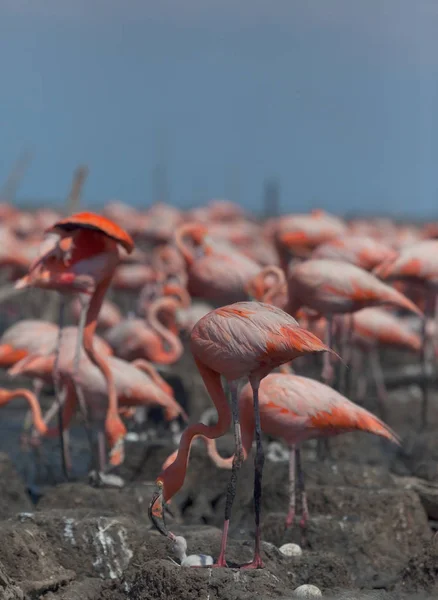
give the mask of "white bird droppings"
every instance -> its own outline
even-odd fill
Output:
[[[284,555],[289,557],[296,556],[300,556],[302,555],[302,551],[301,547],[297,544],[293,543],[287,543],[282,545],[279,549],[280,552]]]
[[[322,597],[322,593],[320,589],[313,585],[309,584],[304,585],[300,586],[294,590],[293,595],[294,598],[315,598]]]
[[[72,545],[76,545],[76,541],[73,533],[73,529],[74,519],[70,518],[64,518],[64,536]]]

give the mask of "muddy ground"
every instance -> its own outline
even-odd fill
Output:
[[[164,460],[175,447],[168,432],[153,425],[159,416],[153,415],[147,441],[126,443],[126,462],[117,472],[127,481],[123,489],[92,488],[88,483],[89,455],[87,440],[79,423],[72,429],[73,471],[71,481],[64,482],[56,442],[45,442],[38,451],[20,448],[20,435],[26,404],[19,400],[0,411],[0,594],[0,600],[30,599],[59,600],[201,600],[292,599],[298,585],[313,584],[322,591],[323,597],[342,600],[415,599],[438,598],[438,536],[433,537],[438,525],[438,391],[432,390],[429,429],[417,434],[420,407],[418,386],[395,388],[390,393],[388,422],[404,438],[401,449],[366,434],[347,434],[330,441],[330,458],[318,460],[315,443],[309,441],[302,450],[311,519],[304,534],[298,525],[285,531],[284,523],[288,500],[288,465],[285,457],[274,455],[269,440],[265,440],[266,455],[263,490],[263,570],[213,569],[192,569],[180,567],[167,540],[151,529],[146,512],[155,479]],[[203,553],[218,557],[228,471],[221,471],[208,460],[203,444],[194,444],[185,486],[172,502],[173,517],[167,519],[172,530],[186,537],[190,554]],[[252,501],[253,469],[251,457],[241,469],[231,526],[228,561],[231,568],[252,560],[254,526]],[[210,403],[188,355],[179,364],[163,373],[196,420]],[[298,557],[285,557],[278,548],[289,540],[301,544],[304,553]],[[224,455],[233,448],[230,436],[218,444]],[[25,382],[12,382],[4,377],[1,384],[11,388]],[[375,409],[373,390],[368,393],[367,406]],[[50,404],[50,390],[46,390],[42,404]]]

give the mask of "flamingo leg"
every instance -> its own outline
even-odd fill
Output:
[[[288,513],[286,518],[285,527],[287,529],[293,525],[295,517],[296,511],[296,489],[295,491],[296,483],[295,479],[296,461],[295,462],[296,454],[296,448],[294,444],[292,444],[289,449],[289,506]]]
[[[259,404],[259,381],[250,380],[253,392],[255,429],[256,449],[255,464],[254,487],[254,497],[255,519],[256,530],[255,531],[255,548],[253,561],[243,567],[247,569],[258,568],[263,568],[263,562],[260,555],[261,536],[260,521],[262,486],[262,479],[264,460],[264,454],[262,440],[262,435]]]
[[[381,364],[378,349],[374,348],[370,354],[370,364],[372,376],[376,386],[378,403],[379,403],[380,416],[385,422],[387,417],[388,395],[384,379],[384,375]]]
[[[220,553],[217,562],[214,566],[223,567],[227,566],[225,558],[228,532],[232,506],[236,492],[237,476],[242,464],[244,458],[239,414],[238,393],[238,383],[235,381],[229,383],[231,394],[231,400],[233,421],[235,445],[235,451],[232,466],[232,470],[230,479],[227,490],[225,510],[225,516],[221,544]]]
[[[422,350],[421,355],[422,375],[422,398],[421,421],[421,430],[425,429],[427,425],[427,421],[429,402],[428,368],[429,358],[429,342],[427,334],[427,322],[429,317],[435,306],[435,296],[431,291],[426,291],[426,295],[424,315],[422,321]]]
[[[329,352],[325,352],[323,356],[323,367],[321,376],[323,381],[327,385],[332,386],[334,378],[334,370],[331,359],[331,355]],[[328,347],[332,348],[333,336],[333,319],[331,315],[327,315],[326,336],[326,343]]]
[[[56,401],[58,405],[58,421],[60,444],[62,469],[65,479],[69,479],[67,464],[65,443],[63,422],[62,405],[62,397],[60,376],[59,367],[59,358],[61,349],[63,326],[64,328],[65,314],[65,298],[61,295],[59,309],[59,326],[57,343],[54,366],[53,379],[54,384]]]
[[[341,353],[344,361],[340,366],[339,392],[343,394],[347,394],[348,379],[349,369],[352,358],[352,340],[354,325],[354,318],[352,313],[347,316],[347,321],[343,321],[341,331],[342,339]]]
[[[309,513],[308,508],[307,497],[305,489],[305,484],[304,473],[302,469],[301,455],[300,448],[297,448],[295,454],[296,452],[296,463],[297,477],[298,487],[301,505],[302,516],[299,524],[302,532],[302,541],[305,541],[305,531],[309,518]]]

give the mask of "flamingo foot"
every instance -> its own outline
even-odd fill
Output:
[[[227,568],[228,566],[224,558],[223,557],[219,557],[217,562],[212,565],[211,564],[211,568]]]
[[[252,562],[248,564],[246,564],[240,567],[242,569],[257,569],[264,568],[264,565],[260,555],[256,554]]]
[[[285,529],[289,529],[294,523],[295,519],[295,509],[294,507],[290,507],[285,522]]]

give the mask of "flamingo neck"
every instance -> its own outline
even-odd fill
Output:
[[[180,226],[175,233],[175,244],[178,249],[182,255],[187,265],[190,266],[195,262],[195,255],[193,251],[189,246],[185,240],[186,236],[188,236],[192,233],[194,228],[192,223]]]
[[[163,496],[165,501],[167,501],[178,492],[183,485],[186,473],[191,444],[194,438],[200,434],[210,439],[215,439],[225,434],[229,428],[231,423],[231,413],[228,402],[222,387],[219,374],[208,368],[195,358],[197,366],[206,387],[215,405],[218,415],[218,420],[215,425],[209,426],[202,423],[197,423],[192,425],[185,429],[182,435],[177,455],[175,459],[161,474],[158,479],[163,485]]]
[[[183,346],[178,336],[162,324],[159,318],[159,313],[162,306],[161,299],[151,305],[148,311],[148,318],[147,318],[150,328],[159,336],[161,343],[161,347],[157,356],[154,357],[155,361],[168,364],[177,361],[181,356],[183,352]],[[176,308],[176,304],[172,314],[174,319],[177,306]],[[166,343],[169,347],[169,349],[164,348]]]
[[[276,281],[272,285],[266,292],[262,301],[268,304],[272,304],[275,297],[283,292],[283,289],[286,283],[286,279],[283,270],[273,265],[266,267],[263,271],[263,279],[270,275],[275,275]]]
[[[103,356],[99,355],[95,350],[93,343],[99,313],[107,290],[111,280],[111,276],[101,281],[97,286],[88,306],[86,321],[83,337],[83,347],[89,359],[97,366],[104,376],[107,384],[108,396],[108,416],[120,420],[118,413],[118,406],[115,382],[113,375],[108,363]]]
[[[148,375],[155,384],[167,394],[170,395],[172,394],[172,388],[167,383],[161,376],[152,364],[148,361],[144,359],[138,359],[133,362],[134,366]]]
[[[30,390],[24,389],[17,389],[12,391],[4,390],[0,390],[0,406],[9,403],[12,399],[20,397],[24,398],[27,402],[31,410],[34,425],[40,435],[45,435],[47,431],[47,427],[43,419],[40,405],[35,395]]]

